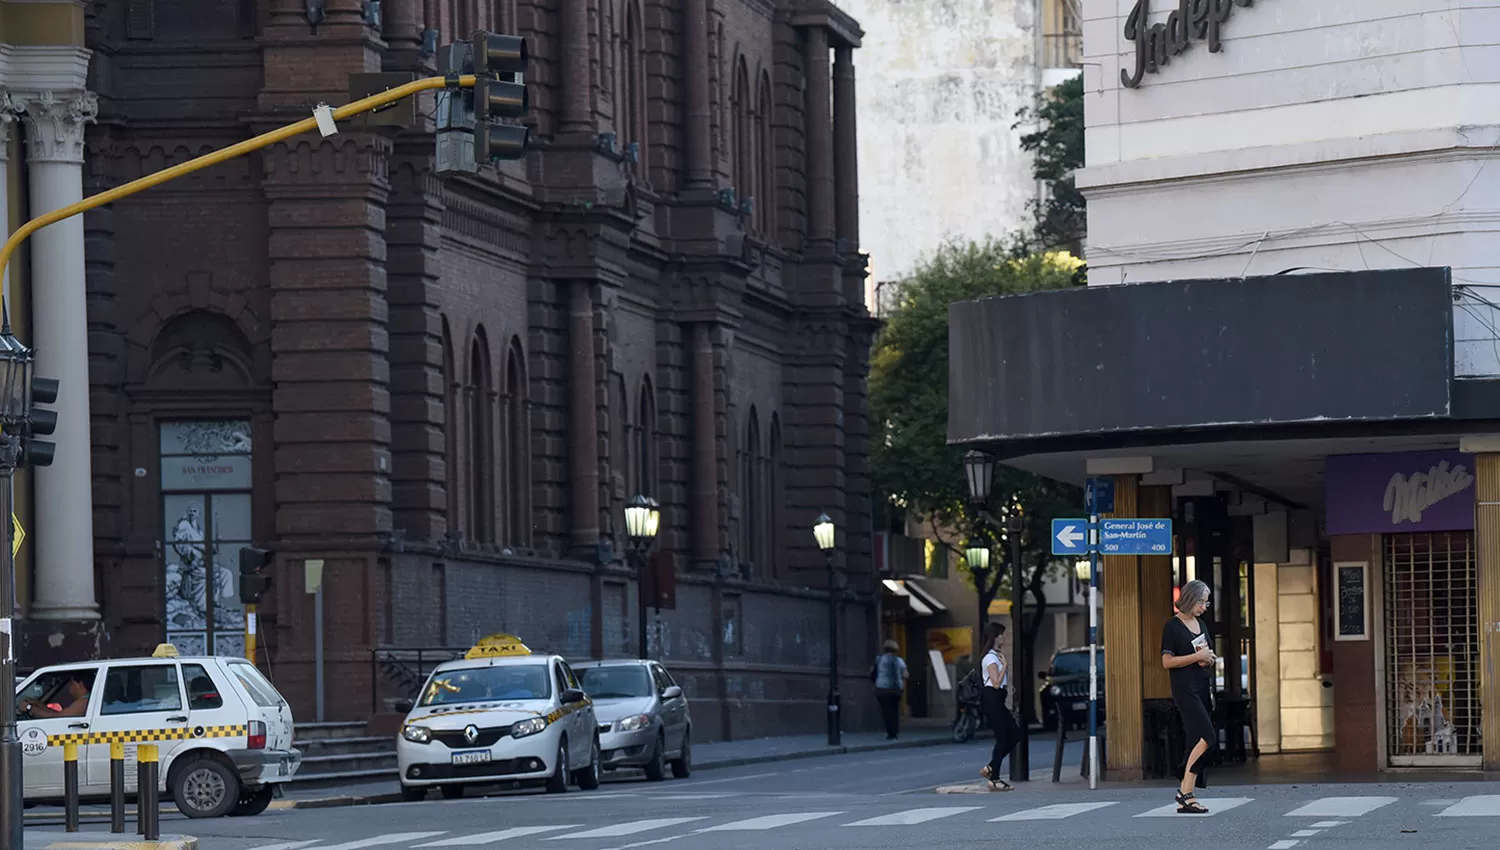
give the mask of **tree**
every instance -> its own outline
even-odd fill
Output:
[[[1038,129],[1021,136],[1022,149],[1034,155],[1033,176],[1047,187],[1046,195],[1031,202],[1035,222],[1030,236],[1036,249],[1044,251],[1062,248],[1076,252],[1081,250],[1087,227],[1085,199],[1074,183],[1074,172],[1085,165],[1085,126],[1083,78],[1081,74],[1042,93],[1034,105],[1020,110],[1017,125],[1036,123]]]
[[[985,520],[985,511],[969,504],[963,461],[964,449],[947,444],[949,354],[948,305],[956,301],[1070,287],[1084,284],[1084,263],[1064,252],[1028,253],[1019,242],[945,243],[899,286],[897,303],[874,343],[869,384],[872,428],[871,466],[879,521],[888,529],[908,513],[929,519],[938,542],[959,555],[972,536],[996,543],[991,578],[976,588],[984,609],[1001,590],[1009,588],[1009,549],[1002,531]],[[1040,627],[1045,607],[1042,585],[1053,562],[1049,540],[1051,517],[1075,514],[1083,500],[1077,488],[997,464],[989,511],[998,520],[1005,511],[1019,510],[1024,520],[1022,559],[1029,572],[1026,590],[1036,599],[1035,614],[1023,627],[1031,638]]]

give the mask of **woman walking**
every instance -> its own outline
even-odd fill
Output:
[[[983,686],[981,690],[981,709],[995,735],[995,741],[990,761],[981,769],[981,775],[989,781],[991,791],[1012,791],[1014,786],[1001,778],[1001,762],[1015,747],[1019,737],[1017,725],[1006,705],[1009,678],[1003,651],[1006,628],[1004,624],[993,622],[986,627],[985,644],[988,648],[981,665]]]
[[[1176,614],[1165,623],[1162,640],[1162,664],[1169,672],[1174,703],[1182,719],[1189,753],[1184,766],[1179,792],[1175,797],[1180,814],[1207,814],[1209,810],[1196,800],[1193,793],[1197,779],[1196,765],[1217,747],[1218,735],[1211,718],[1211,670],[1216,660],[1207,624],[1200,618],[1209,606],[1210,589],[1203,581],[1193,580],[1184,585],[1175,604]]]

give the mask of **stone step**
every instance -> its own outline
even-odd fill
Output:
[[[388,769],[371,769],[324,773],[308,774],[301,770],[289,783],[289,787],[296,790],[330,788],[349,785],[390,780],[393,784],[391,790],[395,790],[398,777],[398,769],[394,765]]]
[[[318,755],[304,758],[294,780],[317,775],[337,774],[368,771],[387,771],[394,773],[397,768],[397,758],[393,748],[390,752],[362,752],[346,754]]]
[[[328,738],[342,738],[357,737],[365,735],[368,721],[331,721],[329,722],[300,722],[294,724],[294,739],[300,742]]]
[[[388,737],[358,736],[338,738],[316,738],[296,741],[294,746],[302,752],[305,757],[310,757],[394,752],[396,740]]]

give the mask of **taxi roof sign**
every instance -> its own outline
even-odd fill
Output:
[[[472,660],[486,658],[527,656],[532,654],[530,649],[516,636],[507,634],[492,634],[482,639],[471,648],[465,655],[465,660]]]
[[[158,645],[152,654],[153,658],[172,658],[179,657],[179,652],[173,644],[169,643],[163,643]]]

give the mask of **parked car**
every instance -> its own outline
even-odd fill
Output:
[[[78,744],[80,799],[107,799],[110,793],[111,742],[125,743],[125,785],[133,793],[137,776],[134,762],[140,742],[158,745],[160,791],[170,794],[181,813],[191,818],[260,814],[270,804],[276,785],[289,781],[301,765],[301,753],[293,747],[293,719],[289,706],[273,686],[248,660],[234,657],[178,657],[176,649],[164,643],[154,656],[42,667],[26,678],[17,690],[18,727],[24,762],[24,795],[27,802],[62,799],[64,791],[63,745]]]
[[[1054,653],[1048,669],[1040,672],[1039,677],[1043,683],[1040,690],[1040,702],[1044,729],[1056,730],[1060,717],[1069,727],[1086,726],[1088,718],[1089,684],[1088,647],[1061,649]],[[1105,708],[1105,654],[1102,646],[1097,652],[1098,711],[1102,724]]]
[[[577,669],[580,682],[595,704],[602,751],[601,762],[605,769],[641,768],[649,780],[658,781],[664,778],[669,764],[675,778],[687,778],[691,772],[691,721],[688,703],[682,689],[658,662],[639,660],[583,662]]]

